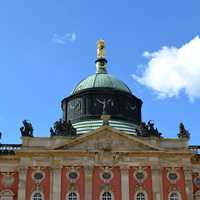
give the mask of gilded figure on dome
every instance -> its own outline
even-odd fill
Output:
[[[102,40],[98,40],[97,45],[97,58],[105,58],[105,44],[104,40],[100,39]]]

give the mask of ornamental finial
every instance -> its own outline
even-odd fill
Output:
[[[98,60],[100,58],[105,58],[105,43],[103,39],[99,39],[101,40],[98,40],[97,45],[97,56]]]

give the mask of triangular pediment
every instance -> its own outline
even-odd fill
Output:
[[[123,151],[161,151],[162,149],[156,146],[154,146],[144,141],[133,135],[129,135],[112,128],[108,126],[105,126],[98,129],[97,129],[93,132],[85,134],[74,139],[61,146],[54,148],[59,150],[63,149],[73,151],[115,151],[119,152]]]

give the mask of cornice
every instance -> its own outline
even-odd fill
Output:
[[[14,161],[19,160],[19,156],[15,155],[1,155],[0,158],[0,162],[6,160],[16,160]]]
[[[175,157],[191,157],[194,155],[190,152],[186,151],[166,151],[131,151],[133,152],[127,151],[115,152],[113,151],[109,152],[99,151],[75,151],[57,150],[42,150],[38,151],[20,151],[16,153],[17,158],[22,157],[53,157],[57,156],[60,157],[64,156],[87,157],[93,157],[98,153],[114,154],[118,153],[123,156],[130,157],[138,156],[141,157],[148,157],[152,156],[163,157],[161,158],[166,157],[172,156]]]

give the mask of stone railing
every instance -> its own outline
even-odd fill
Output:
[[[200,146],[198,145],[192,145],[188,147],[189,149],[194,155],[192,158],[193,163],[199,163],[200,161]]]
[[[192,145],[188,147],[190,151],[191,150],[194,154],[199,154],[200,156],[200,146],[198,145]]]
[[[15,151],[21,149],[21,144],[0,144],[0,156],[3,155],[15,155]]]

